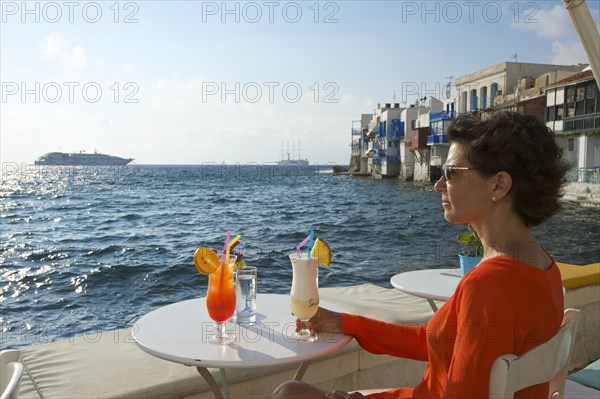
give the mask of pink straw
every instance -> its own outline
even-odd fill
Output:
[[[225,258],[227,250],[228,245],[230,240],[231,232],[229,229],[226,234],[226,237],[222,253],[221,262],[223,262]]]
[[[309,234],[297,247],[297,255],[300,259],[301,257],[301,247],[305,245],[309,240],[310,239],[310,235]]]

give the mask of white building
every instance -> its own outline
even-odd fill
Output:
[[[403,110],[397,102],[393,107],[388,103],[382,107],[378,106],[372,117],[369,127],[367,137],[371,140],[368,147],[367,152],[372,151],[372,158],[370,158],[372,175],[377,178],[390,177],[398,176],[400,163],[399,150],[399,143],[405,132],[404,126],[401,122],[400,117]]]
[[[413,155],[414,163],[414,181],[430,181],[430,150],[427,144],[427,136],[429,135],[430,121],[430,113],[428,110],[427,112],[419,113],[417,118],[414,123],[413,134],[413,141],[405,143],[405,147],[410,149]]]
[[[574,65],[568,66],[562,65],[504,62],[456,79],[456,88],[459,114],[492,108],[497,104],[501,97],[511,95],[518,101],[522,91],[534,87],[536,78],[545,73],[552,73],[556,74],[550,81],[556,81],[567,76],[563,74],[580,72],[586,65]]]
[[[399,146],[400,158],[400,172],[399,177],[403,180],[411,181],[414,180],[415,166],[415,154],[412,148],[414,133],[415,123],[419,116],[429,113],[430,109],[427,107],[420,106],[420,102],[416,102],[418,103],[403,110],[401,116],[401,122],[404,127],[405,132]]]
[[[591,70],[588,70],[571,76],[545,88],[546,100],[546,125],[556,133],[558,141],[564,152],[563,157],[574,167],[569,180],[585,182],[600,183],[600,92]]]
[[[372,158],[372,151],[369,151],[369,141],[367,138],[368,129],[373,116],[372,114],[362,114],[360,120],[352,121],[351,138],[351,154],[349,170],[350,174],[361,175],[370,174],[369,158]]]

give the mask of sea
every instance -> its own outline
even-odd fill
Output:
[[[458,253],[463,249],[456,239],[457,234],[465,231],[465,226],[450,224],[444,220],[439,193],[435,192],[432,183],[404,182],[396,179],[378,180],[332,174],[332,165],[316,165],[306,168],[259,164],[169,166],[132,164],[118,167],[70,167],[4,164],[0,178],[0,348],[16,348],[84,335],[93,339],[104,331],[130,327],[138,318],[157,307],[206,295],[207,277],[198,273],[193,264],[194,251],[201,246],[222,248],[227,231],[241,235],[241,249],[248,264],[258,268],[258,293],[288,293],[291,285],[291,265],[287,256],[312,230],[329,244],[333,255],[331,267],[320,267],[319,283],[321,287],[342,286],[370,283],[390,288],[390,277],[406,270],[458,267]],[[564,202],[562,212],[533,230],[541,243],[559,261],[583,265],[600,261],[600,208]]]

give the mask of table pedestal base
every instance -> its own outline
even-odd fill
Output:
[[[435,303],[432,299],[427,299],[427,300],[431,307],[434,313],[438,311],[437,305]]]
[[[230,397],[229,388],[225,370],[226,369],[220,368],[223,391],[213,376],[207,368],[198,366],[196,368],[199,373],[210,387],[216,399],[222,399]]]
[[[217,382],[214,377],[206,367],[197,366],[196,368],[199,373],[204,379],[211,389],[216,399],[230,399],[230,394],[229,387],[225,369],[224,368],[220,368],[222,388]],[[295,375],[293,379],[299,381],[301,381],[310,364],[310,361],[302,362]]]

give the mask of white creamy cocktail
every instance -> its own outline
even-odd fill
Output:
[[[318,257],[299,256],[295,253],[289,255],[292,265],[293,274],[292,279],[292,284],[290,296],[290,302],[291,310],[298,319],[305,322],[315,315],[319,307],[318,280]],[[296,339],[301,340],[313,341],[317,339],[315,335],[314,337],[307,328],[302,328],[295,336]]]

